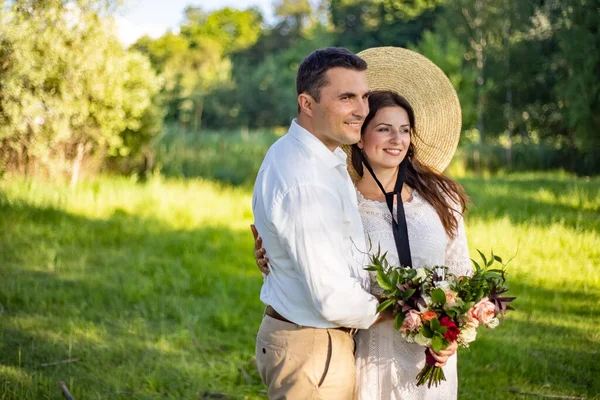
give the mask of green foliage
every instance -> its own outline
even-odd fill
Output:
[[[332,22],[336,35],[336,45],[348,48],[357,52],[367,48],[381,46],[395,46],[406,47],[411,44],[416,44],[420,39],[424,31],[433,29],[435,18],[446,0],[422,0],[409,2],[396,0],[331,0],[329,7]]]
[[[600,149],[600,141],[598,131],[600,124],[600,81],[597,74],[600,69],[600,32],[598,28],[600,8],[596,2],[583,0],[569,0],[554,6],[552,19],[556,26],[556,40],[560,50],[554,53],[554,61],[562,67],[563,71],[554,89],[556,95],[561,101],[564,108],[560,111],[564,116],[572,136],[572,145],[585,148]]]
[[[83,158],[90,155],[101,160],[108,156],[129,155],[144,139],[143,135],[125,142],[123,135],[133,136],[145,129],[147,138],[150,131],[142,126],[142,120],[159,88],[156,77],[146,59],[138,53],[124,51],[112,33],[113,27],[110,21],[87,9],[91,3],[65,5],[58,1],[29,6],[26,1],[19,1],[0,9],[0,34],[3,38],[0,47],[1,60],[0,79],[2,90],[0,97],[0,145],[5,164],[28,172],[31,168],[76,175]]]
[[[229,53],[245,49],[253,45],[258,39],[262,32],[260,25],[262,21],[262,16],[257,11],[252,9],[245,11],[237,10],[226,7],[210,13],[205,13],[201,8],[195,7],[188,7],[185,11],[186,19],[181,27],[181,36],[187,39],[190,43],[192,48],[201,47],[204,40],[211,39],[216,42],[221,46],[224,53]]]
[[[474,129],[476,120],[475,101],[475,86],[477,75],[473,66],[465,62],[464,57],[466,50],[464,46],[454,37],[441,29],[436,29],[436,32],[427,31],[423,33],[422,39],[416,46],[412,45],[409,48],[427,57],[439,67],[449,78],[457,92],[462,109],[462,130]]]
[[[514,143],[509,147],[503,143],[505,138],[500,136],[499,143],[490,143],[478,145],[466,143],[458,149],[453,161],[454,165],[461,165],[463,170],[474,170],[476,165],[475,154],[479,154],[479,170],[494,174],[510,172],[561,170],[571,170],[580,175],[596,175],[600,169],[600,160],[594,148],[574,149],[554,143]]]
[[[165,117],[168,122],[175,123],[197,130],[201,128],[206,103],[214,107],[208,107],[209,118],[220,119],[223,115],[215,114],[218,110],[213,99],[206,100],[214,92],[219,99],[224,92],[228,98],[235,86],[231,78],[232,64],[228,54],[243,50],[253,45],[261,35],[262,16],[255,10],[240,11],[227,8],[208,13],[197,7],[188,7],[185,11],[186,18],[180,29],[180,34],[168,33],[157,39],[141,38],[133,46],[148,55],[156,71],[160,74],[164,81],[163,89],[160,98],[166,109]],[[224,113],[226,119],[236,115],[231,106]]]
[[[444,294],[443,290],[442,290],[438,288],[432,291],[431,296],[433,302],[441,305],[445,304],[446,300],[445,294]]]
[[[463,168],[479,171],[513,171],[562,168],[580,174],[594,175],[600,171],[598,159],[600,100],[598,30],[600,15],[596,2],[585,0],[534,2],[510,0],[375,0],[327,0],[316,5],[308,1],[279,0],[273,4],[276,18],[268,25],[257,8],[238,10],[226,7],[212,11],[193,6],[186,8],[180,28],[155,39],[142,37],[126,52],[116,40],[111,15],[122,2],[118,0],[33,1],[21,0],[4,3],[0,10],[0,173],[8,169],[30,173],[49,171],[76,176],[83,163],[90,169],[108,160],[108,167],[128,172],[139,167],[162,128],[162,119],[185,130],[269,129],[288,125],[297,112],[295,77],[299,63],[310,51],[329,46],[343,46],[357,52],[373,46],[406,46],[432,59],[448,76],[458,93],[463,112]],[[149,58],[153,72],[138,52]]]
[[[249,186],[253,184],[267,149],[278,138],[275,133],[262,131],[198,132],[182,130],[174,126],[168,126],[164,137],[156,145],[154,149],[156,165],[162,174],[171,177],[202,177],[236,185],[245,185]]]

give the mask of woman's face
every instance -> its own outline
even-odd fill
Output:
[[[359,148],[362,148],[372,168],[377,169],[395,169],[405,158],[409,148],[410,142],[410,121],[407,112],[402,108],[398,106],[393,106],[380,109],[366,127],[363,135],[358,143]]]

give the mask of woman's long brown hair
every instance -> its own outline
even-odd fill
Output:
[[[434,207],[448,236],[452,238],[456,235],[458,227],[458,220],[455,209],[450,202],[450,199],[460,206],[460,213],[465,213],[468,197],[464,189],[459,183],[423,164],[416,158],[414,145],[412,139],[407,153],[408,161],[405,183],[415,190],[429,203]],[[369,97],[369,105],[370,111],[363,124],[361,134],[364,134],[366,127],[380,109],[388,107],[401,107],[408,113],[411,130],[411,137],[418,134],[415,130],[415,121],[414,112],[411,106],[405,98],[391,91],[373,91]],[[355,143],[352,147],[352,165],[362,178],[364,172],[361,156],[361,150]]]

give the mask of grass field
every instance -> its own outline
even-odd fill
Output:
[[[142,185],[123,178],[102,178],[81,184],[75,191],[56,185],[6,176],[0,182],[0,399],[62,399],[57,381],[65,381],[75,399],[259,399],[265,397],[253,360],[255,334],[263,312],[258,296],[262,280],[252,261],[250,191],[199,180],[178,181],[154,178]],[[483,332],[470,350],[459,352],[460,399],[530,399],[530,393],[600,399],[600,194],[600,180],[576,178],[558,174],[532,174],[490,179],[464,177],[461,181],[475,201],[467,219],[470,248],[516,258],[509,264],[509,278],[517,309],[498,330]]]

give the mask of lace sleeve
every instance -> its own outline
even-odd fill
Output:
[[[463,215],[458,210],[454,210],[457,216],[458,227],[456,235],[452,238],[449,238],[445,254],[445,263],[449,268],[451,272],[458,276],[464,275],[471,276],[473,271],[471,265],[471,264],[466,235]]]

